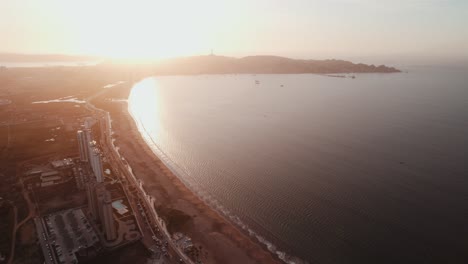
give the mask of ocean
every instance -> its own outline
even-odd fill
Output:
[[[466,70],[457,67],[412,67],[406,73],[386,74],[355,74],[356,78],[338,78],[312,74],[282,75],[212,75],[155,77],[145,79],[134,86],[129,98],[129,109],[154,152],[193,190],[213,207],[268,245],[269,249],[288,261],[294,256],[310,263],[468,263],[468,75]]]

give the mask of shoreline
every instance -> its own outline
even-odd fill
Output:
[[[157,155],[148,144],[141,133],[135,120],[128,109],[128,102],[120,111],[109,111],[112,121],[112,129],[116,138],[116,143],[122,156],[127,160],[137,178],[143,182],[143,187],[147,193],[155,197],[155,207],[162,216],[168,218],[174,212],[179,212],[190,218],[177,228],[191,237],[196,245],[201,245],[205,256],[204,263],[283,263],[277,255],[268,250],[267,246],[259,241],[256,241],[243,230],[224,216],[204,202],[197,194],[185,185]]]
[[[284,251],[278,250],[277,245],[258,233],[258,230],[254,230],[251,226],[246,225],[237,215],[231,213],[228,209],[224,208],[218,200],[210,194],[196,185],[196,184],[184,179],[183,175],[184,171],[178,171],[178,165],[170,159],[167,155],[157,144],[151,137],[144,126],[141,121],[137,121],[137,118],[131,113],[129,101],[127,99],[127,115],[129,115],[133,122],[141,138],[158,160],[162,162],[169,171],[174,176],[191,192],[208,207],[216,213],[227,222],[234,226],[237,230],[249,238],[254,243],[258,244],[268,252],[276,259],[282,263],[291,263],[296,264],[307,263],[307,262],[294,256],[290,256]]]

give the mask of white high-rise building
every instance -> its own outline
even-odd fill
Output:
[[[88,161],[88,149],[87,138],[85,132],[81,130],[78,130],[77,133],[78,146],[79,146],[80,159],[83,163],[84,162]]]
[[[110,193],[111,192],[105,191],[103,196],[104,196],[102,200],[100,200],[101,204],[100,204],[102,212],[101,217],[102,215],[101,223],[107,240],[114,240],[117,238],[117,234],[113,215],[112,208],[112,202]]]
[[[91,129],[85,129],[84,131],[85,135],[87,151],[88,155],[88,160],[89,160],[92,153],[92,147],[93,149],[95,145],[95,141],[94,143],[93,138],[91,133]]]
[[[98,219],[99,215],[98,214],[98,207],[96,193],[95,184],[91,182],[88,182],[86,186],[87,195],[88,203],[89,210],[94,220]]]
[[[84,123],[84,130],[78,130],[77,132],[77,136],[79,148],[80,156],[80,160],[84,162],[88,162],[90,161],[91,149],[95,145],[91,146],[90,143],[93,140],[91,132],[91,127],[95,124],[95,120],[91,118],[87,118]]]
[[[90,158],[90,162],[92,170],[95,176],[97,182],[99,182],[99,183],[104,181],[103,174],[103,169],[102,165],[101,154],[98,148],[94,147],[91,148]]]

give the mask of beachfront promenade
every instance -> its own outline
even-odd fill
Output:
[[[100,91],[92,96],[88,97],[85,104],[86,109],[90,111],[95,117],[103,122],[99,122],[101,131],[101,141],[103,152],[113,170],[121,180],[131,208],[134,213],[137,223],[142,235],[143,244],[149,249],[156,245],[154,238],[156,235],[152,227],[152,223],[156,224],[158,229],[163,235],[169,246],[170,252],[177,254],[177,259],[182,261],[187,264],[194,264],[194,262],[185,255],[180,248],[176,246],[170,235],[162,218],[158,214],[154,207],[154,198],[147,194],[143,188],[142,182],[136,178],[130,166],[119,152],[112,139],[112,132],[111,121],[109,113],[101,109],[95,107],[90,101],[98,97],[108,91],[108,89]],[[141,210],[142,207],[147,210]]]

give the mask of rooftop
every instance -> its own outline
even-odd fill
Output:
[[[117,212],[121,215],[122,215],[128,212],[127,206],[122,203],[124,201],[120,200],[119,200],[112,202],[112,207],[117,210]]]
[[[56,160],[51,162],[51,163],[54,168],[58,168],[71,166],[75,164],[71,158],[64,158],[66,159]]]

